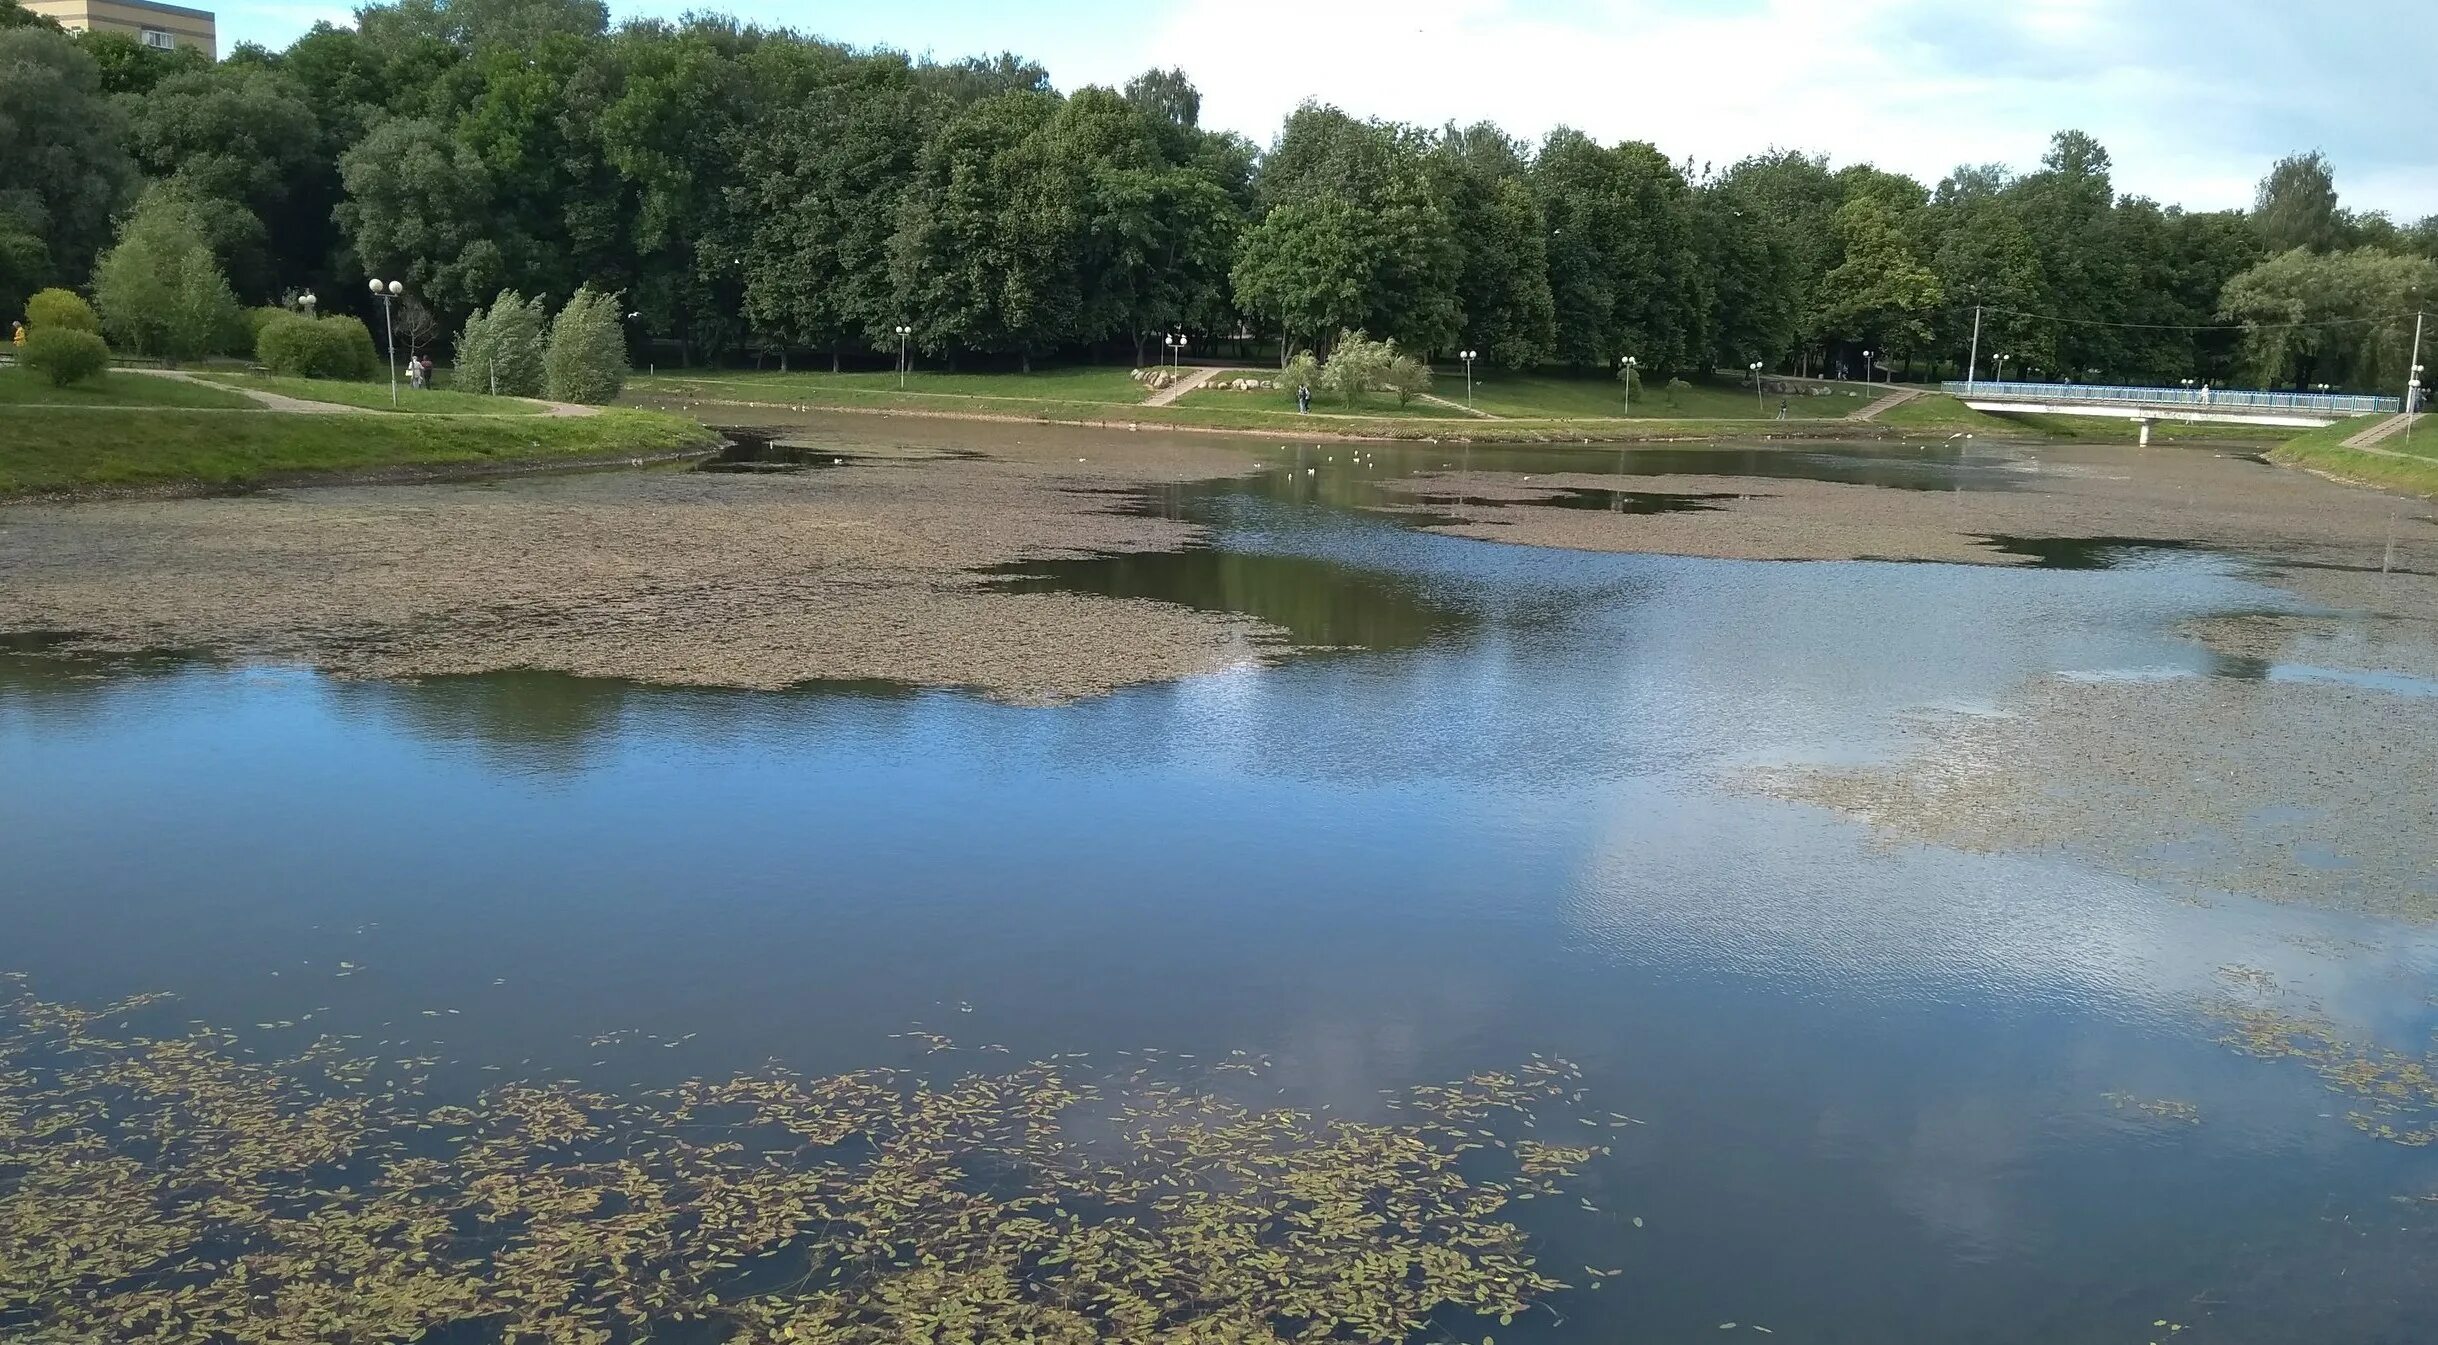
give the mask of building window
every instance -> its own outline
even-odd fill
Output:
[[[142,30],[142,45],[157,50],[169,50],[174,48],[175,40],[171,34],[163,30],[148,28]]]

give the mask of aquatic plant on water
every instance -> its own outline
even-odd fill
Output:
[[[776,1070],[619,1096],[563,1081],[504,1082],[457,1106],[426,1094],[434,1059],[376,1059],[328,1036],[283,1059],[254,1058],[236,1034],[207,1026],[163,1036],[133,1030],[157,995],[90,1010],[40,999],[12,976],[0,1012],[0,1336],[55,1342],[392,1342],[427,1336],[598,1345],[681,1331],[741,1342],[1032,1341],[1398,1341],[1467,1313],[1509,1322],[1566,1285],[1536,1266],[1511,1204],[1555,1194],[1605,1147],[1533,1138],[1539,1123],[1571,1114],[1594,1139],[1614,1122],[1582,1114],[1578,1070],[1553,1058],[1386,1098],[1387,1123],[1336,1119],[1239,1097],[1261,1066],[1246,1056],[1203,1069],[1152,1054],[1115,1073],[1070,1056],[939,1081],[888,1068],[817,1078]]]

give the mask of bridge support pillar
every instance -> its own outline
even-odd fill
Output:
[[[2138,420],[2139,434],[2139,446],[2146,447],[2150,446],[2152,438],[2152,429],[2154,421],[2147,418]]]

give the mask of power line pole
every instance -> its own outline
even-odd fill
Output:
[[[2406,444],[2409,450],[2416,411],[2416,403],[2420,392],[2422,367],[2419,356],[2425,313],[2417,311],[2415,334],[2410,358],[2408,362],[2408,381],[2404,402]]]
[[[1976,305],[1970,352],[1968,359],[1967,388],[1968,395],[1973,391],[1977,380],[1977,352],[1982,320],[1982,306]]]

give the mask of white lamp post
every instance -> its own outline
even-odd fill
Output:
[[[1467,349],[1460,352],[1460,357],[1465,364],[1467,384],[1466,405],[1468,410],[1472,409],[1473,401],[1473,366],[1478,354],[1477,350]]]
[[[1631,397],[1634,375],[1632,371],[1638,367],[1638,359],[1630,355],[1620,357],[1620,367],[1627,371],[1623,379],[1625,394],[1625,413],[1630,416]]]
[[[1748,368],[1752,375],[1756,394],[1756,406],[1765,416],[1766,412],[1765,399],[1763,395],[1761,373],[1764,364],[1760,361],[1754,361],[1749,364]]]
[[[315,294],[309,290],[299,296],[298,303],[307,318],[313,318],[316,314],[318,300]]]
[[[2002,353],[1995,357],[1997,370],[1997,381],[2002,385],[2005,381],[2005,367],[2008,357]]]
[[[1872,382],[1872,368],[1871,363],[1875,352],[1866,348],[1862,353],[1863,357],[1863,370],[1866,387],[1870,386]]]
[[[894,329],[900,340],[900,348],[898,364],[899,383],[901,391],[905,388],[907,368],[907,343],[911,330],[910,326],[900,324]]]
[[[390,386],[394,409],[398,404],[397,371],[395,357],[394,319],[391,303],[404,292],[402,283],[394,280],[386,282],[374,277],[369,282],[370,291],[381,299],[384,309],[386,338],[390,371]]]

